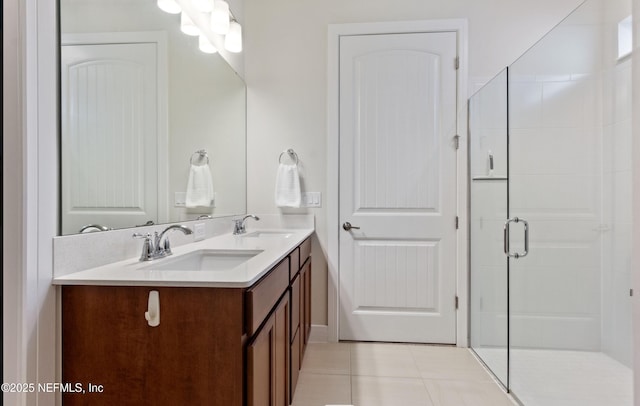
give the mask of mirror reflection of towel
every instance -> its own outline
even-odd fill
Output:
[[[210,168],[208,164],[202,165],[191,165],[189,175],[186,196],[186,208],[205,207],[212,207],[213,205],[214,193]]]
[[[277,207],[300,207],[301,201],[301,195],[299,175],[297,165],[285,164],[280,164],[278,168],[277,175],[275,193],[275,203]]]

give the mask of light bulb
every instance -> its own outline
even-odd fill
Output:
[[[212,31],[218,34],[222,35],[226,35],[229,30],[230,23],[230,19],[229,6],[227,2],[223,0],[214,0],[213,9],[211,16],[211,27]]]
[[[182,32],[186,34],[191,36],[195,36],[200,35],[200,31],[199,29],[194,23],[188,15],[183,11],[181,14],[181,23],[180,27]]]
[[[168,13],[173,14],[177,14],[181,12],[181,8],[179,4],[174,0],[157,0],[157,6],[162,10]]]
[[[211,12],[213,9],[213,0],[191,0],[193,5],[198,11],[203,12]]]
[[[242,29],[240,24],[233,20],[230,24],[229,31],[225,38],[225,49],[230,52],[237,53],[242,52]]]
[[[217,50],[215,47],[209,40],[206,36],[200,34],[199,39],[199,48],[202,52],[210,54],[213,54],[217,52]]]

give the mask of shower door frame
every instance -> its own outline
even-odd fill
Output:
[[[469,347],[476,357],[494,376],[499,385],[508,393],[512,394],[510,387],[510,358],[511,338],[510,334],[511,330],[510,319],[510,259],[508,255],[505,256],[506,268],[506,363],[506,371],[505,382],[503,382],[498,375],[487,363],[480,355],[472,345],[472,303],[471,298],[473,287],[471,275],[472,269],[472,228],[473,220],[471,216],[472,212],[472,182],[473,176],[471,172],[472,157],[471,138],[472,140],[471,127],[471,97],[467,103],[467,137],[468,141],[467,156],[467,217],[468,221],[467,226],[467,246],[468,250],[467,261],[469,294],[468,309],[469,314],[467,331],[468,333],[467,339]],[[509,68],[507,65],[497,76],[488,81],[485,85],[489,83],[503,72],[505,72],[505,125],[506,158],[506,178],[502,180],[506,181],[506,217],[503,221],[507,222],[511,217],[509,201],[509,128],[510,123],[509,118]]]

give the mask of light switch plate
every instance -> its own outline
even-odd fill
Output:
[[[194,241],[200,241],[205,239],[206,232],[205,225],[204,223],[198,223],[194,225]]]
[[[186,207],[186,192],[174,192],[174,207]],[[213,201],[211,207],[214,208],[216,207],[217,193],[214,192],[214,196]]]
[[[301,195],[301,207],[313,207],[317,208],[322,206],[321,192],[303,192]]]
[[[185,207],[186,205],[186,192],[175,192],[174,195],[174,206],[177,207]]]

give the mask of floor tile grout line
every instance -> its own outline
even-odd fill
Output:
[[[425,380],[422,376],[422,373],[417,360],[415,352],[413,347],[409,347],[408,349],[412,359],[415,367],[418,372],[419,377],[429,400],[431,405],[434,406],[436,405],[435,401],[433,397],[426,384]]]
[[[348,348],[349,348],[349,381],[350,405],[354,405],[353,396],[353,374],[352,359],[352,355],[353,345],[350,344]]]

